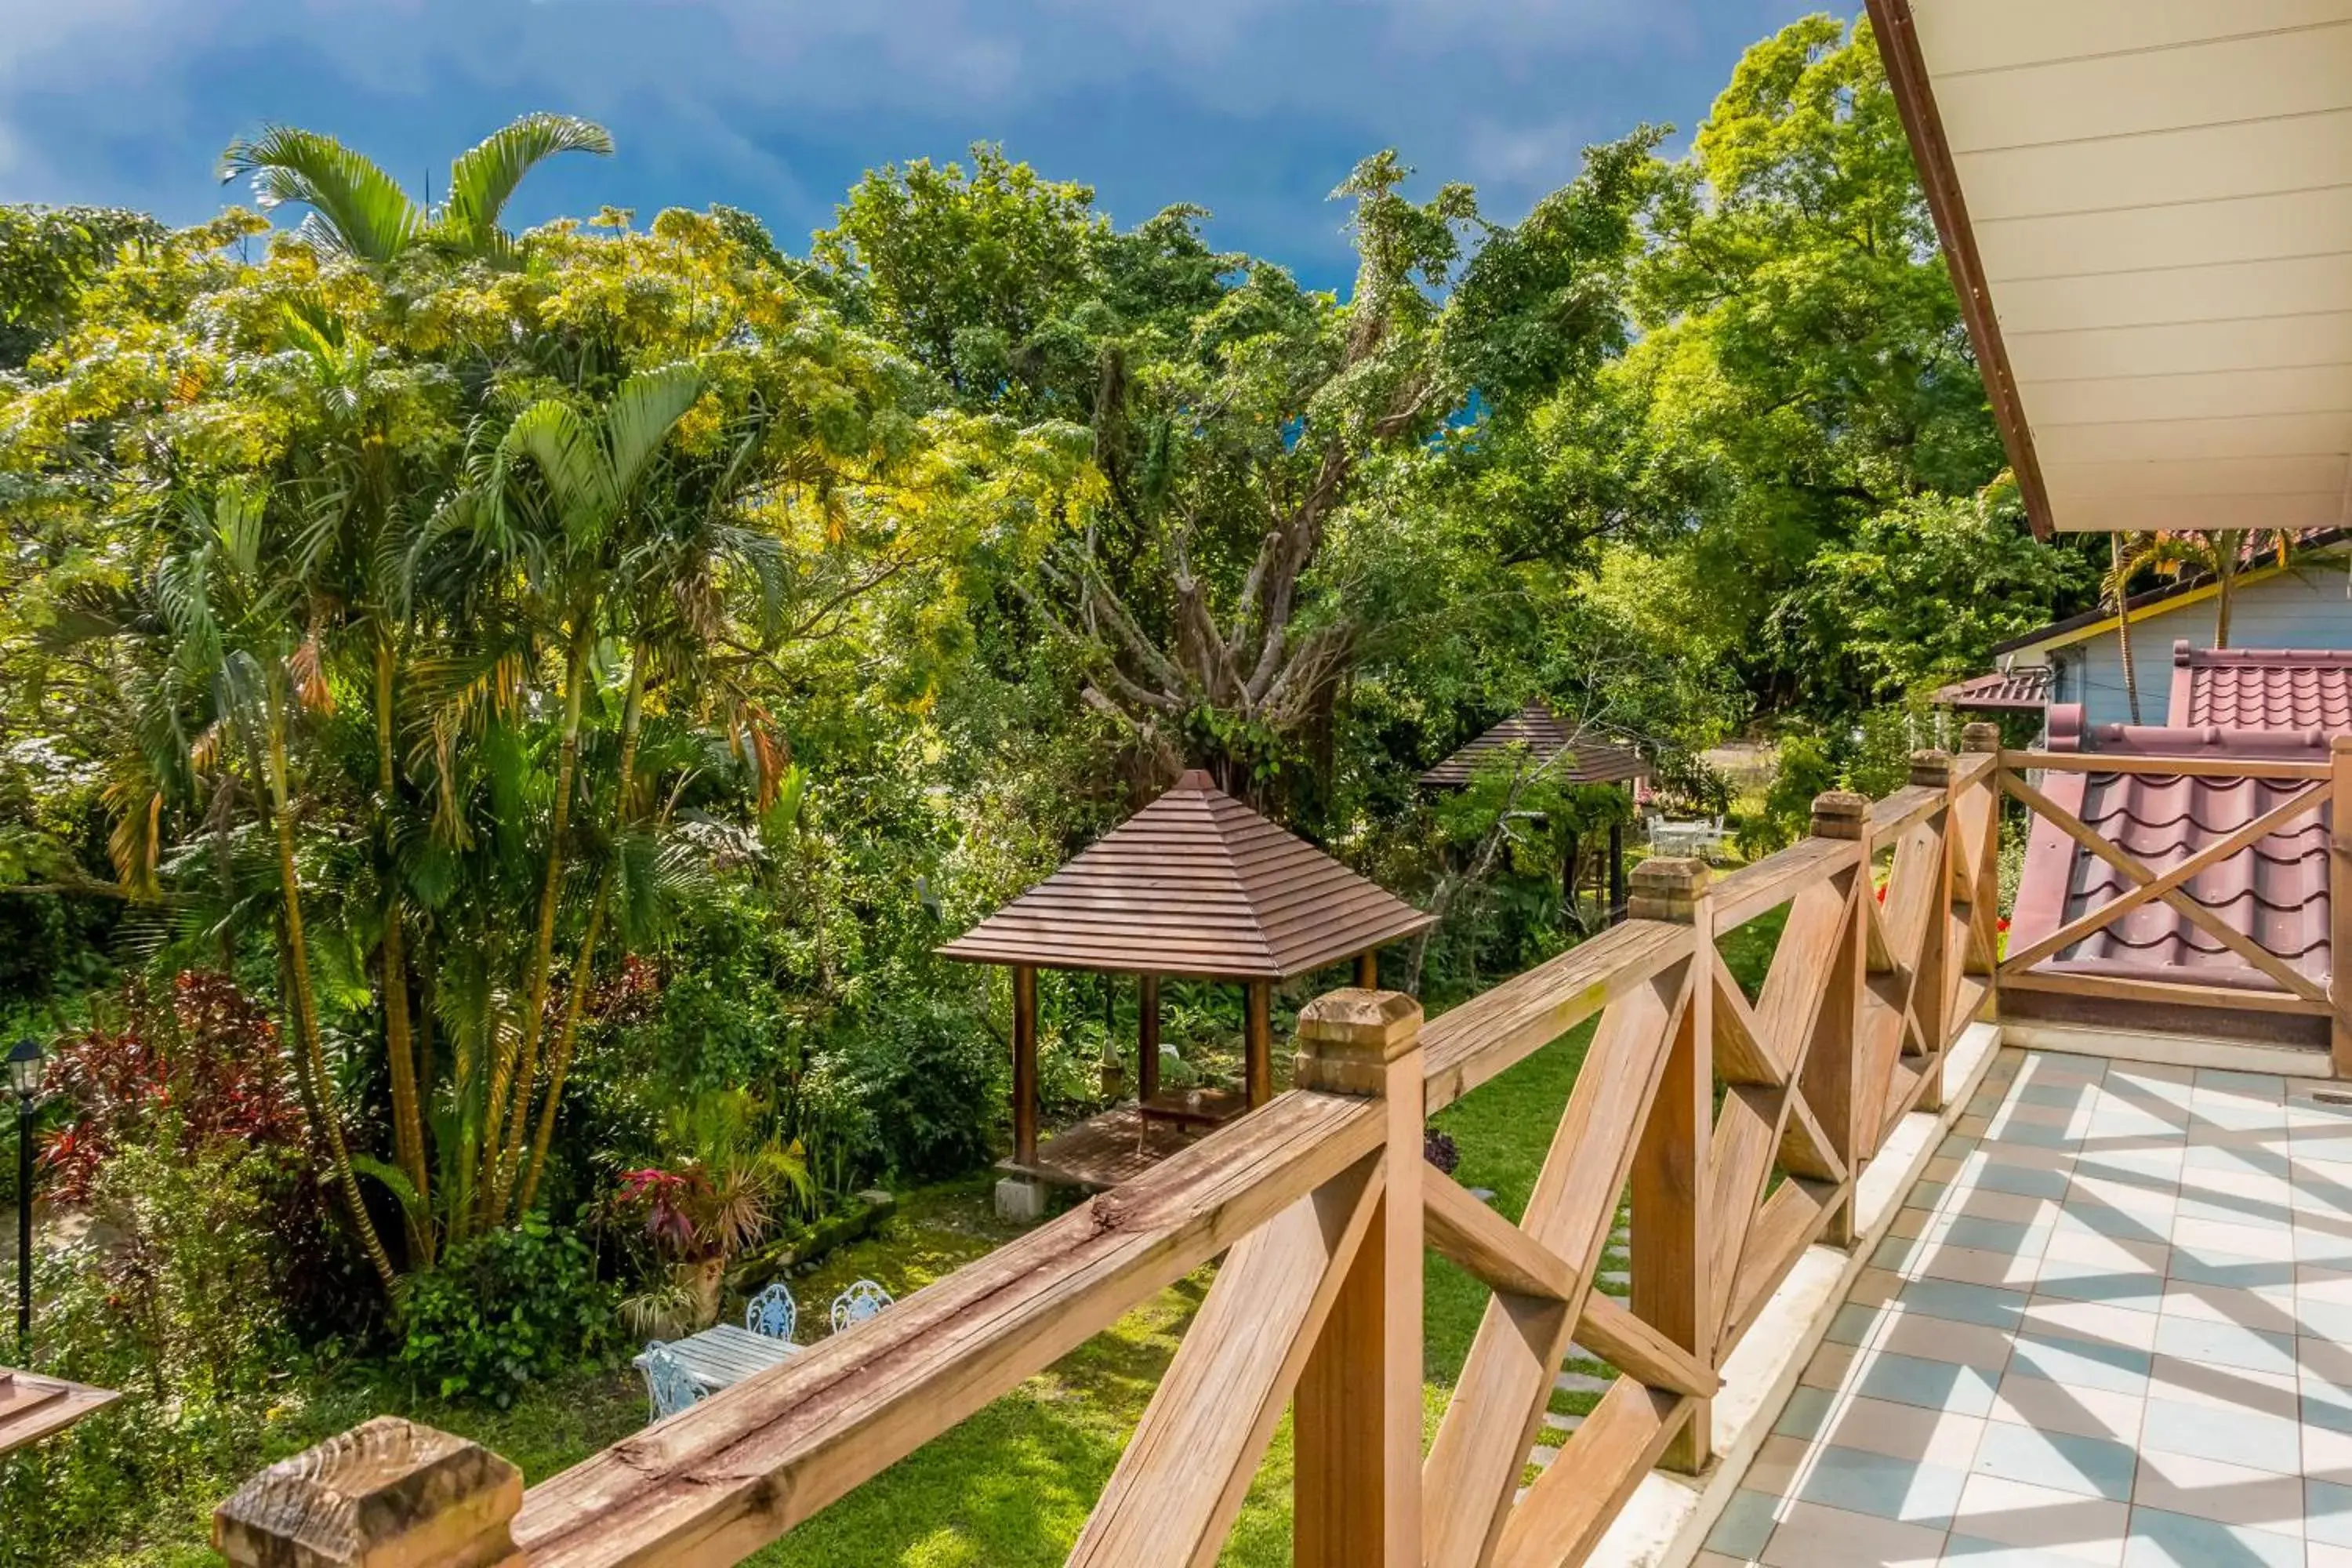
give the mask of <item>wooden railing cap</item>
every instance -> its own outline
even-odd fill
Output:
[[[1966,753],[1997,753],[2001,748],[2001,731],[1997,723],[1983,721],[1972,721],[1962,728],[1962,751]]]
[[[1914,750],[1909,758],[1908,780],[1911,784],[1931,787],[1947,787],[1950,781],[1954,761],[1952,754],[1940,749]]]
[[[1299,1088],[1350,1094],[1381,1094],[1385,1087],[1387,1065],[1419,1047],[1423,1010],[1413,997],[1401,993],[1349,987],[1323,994],[1301,1009],[1296,1038],[1295,1079]]]
[[[1701,858],[1653,857],[1638,865],[1633,872],[1627,913],[1631,919],[1660,921],[1685,924],[1693,922],[1696,900],[1705,891],[1711,871],[1706,862]]]
[[[1860,839],[1863,836],[1871,804],[1867,796],[1850,791],[1831,791],[1817,795],[1812,803],[1810,830],[1814,837],[1845,839]]]
[[[520,1473],[509,1461],[473,1442],[396,1417],[381,1416],[260,1471],[215,1510],[213,1546],[236,1568],[521,1568],[524,1560],[512,1542],[509,1527],[523,1497]]]

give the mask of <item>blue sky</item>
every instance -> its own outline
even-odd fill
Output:
[[[1341,211],[1322,199],[1360,156],[1395,144],[1426,181],[1470,180],[1491,216],[1510,220],[1575,172],[1580,147],[1647,120],[1695,125],[1748,43],[1806,11],[1859,6],[1770,0],[871,0],[824,5],[794,0],[0,0],[0,201],[120,203],[192,221],[240,195],[211,177],[221,146],[272,120],[330,132],[362,148],[415,187],[495,125],[528,109],[561,109],[603,121],[619,142],[615,160],[567,159],[533,177],[510,212],[522,224],[611,204],[640,210],[724,201],[753,210],[795,251],[864,167],[914,156],[952,157],[975,138],[995,140],[1052,175],[1093,184],[1106,210],[1129,223],[1177,200],[1212,207],[1216,242],[1281,259],[1315,282],[1339,283],[1349,272]]]

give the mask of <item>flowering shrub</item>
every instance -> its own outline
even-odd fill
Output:
[[[672,1109],[666,1130],[667,1142],[680,1152],[670,1163],[625,1171],[604,1207],[604,1219],[635,1244],[633,1248],[651,1287],[623,1304],[637,1329],[665,1337],[708,1326],[716,1320],[726,1269],[735,1258],[768,1235],[790,1196],[808,1194],[811,1184],[803,1151],[778,1139],[766,1110],[740,1089],[705,1096]]]

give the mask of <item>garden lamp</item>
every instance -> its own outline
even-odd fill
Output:
[[[17,1337],[19,1359],[29,1358],[32,1287],[33,1119],[46,1062],[38,1042],[29,1037],[19,1040],[9,1051],[6,1059],[8,1081],[16,1100],[18,1142],[18,1292]]]

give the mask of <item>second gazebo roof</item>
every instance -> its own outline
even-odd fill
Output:
[[[1466,784],[1488,758],[1514,745],[1524,746],[1537,767],[1547,765],[1564,752],[1574,752],[1567,777],[1575,784],[1615,783],[1643,777],[1647,770],[1638,752],[1631,747],[1581,737],[1562,721],[1545,702],[1538,699],[1476,737],[1420,777],[1427,787],[1456,787]]]
[[[1223,979],[1285,979],[1336,963],[1423,930],[1432,919],[1216,789],[1208,773],[1197,770],[1040,884],[939,951],[950,959],[1066,969],[1191,975]]]

